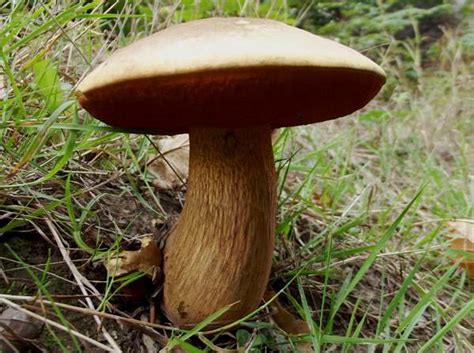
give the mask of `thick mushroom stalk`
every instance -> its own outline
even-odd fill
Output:
[[[189,181],[185,205],[178,222],[167,240],[164,259],[165,278],[163,300],[163,309],[174,324],[184,327],[196,324],[226,305],[235,304],[213,324],[222,325],[238,319],[255,309],[259,304],[266,288],[271,267],[274,238],[276,203],[276,177],[271,142],[271,128],[267,126],[247,129],[190,128],[190,150]]]

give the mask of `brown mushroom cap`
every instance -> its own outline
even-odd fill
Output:
[[[269,125],[274,128],[300,125],[324,121],[346,115],[364,106],[376,95],[385,81],[385,74],[379,66],[364,56],[348,47],[276,21],[250,18],[213,18],[176,25],[145,38],[117,51],[95,69],[79,84],[77,93],[82,106],[93,115],[109,125],[129,129],[144,130],[150,133],[170,134],[187,132],[189,127],[238,128],[263,125]]]

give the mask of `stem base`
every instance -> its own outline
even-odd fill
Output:
[[[194,325],[226,305],[233,304],[229,310],[216,320],[213,326],[223,325],[236,320],[254,310],[259,304],[266,288],[271,268],[274,239],[276,208],[276,180],[271,141],[271,130],[269,126],[250,129],[230,129],[198,128],[190,129],[190,157],[189,182],[185,205],[179,220],[169,237],[165,246],[164,265],[165,279],[163,293],[163,308],[167,316],[175,325],[183,327]]]

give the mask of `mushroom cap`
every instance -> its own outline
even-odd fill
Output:
[[[95,117],[112,126],[134,130],[142,130],[148,133],[171,134],[187,132],[189,127],[242,128],[269,124],[273,128],[301,125],[329,120],[349,114],[367,104],[377,93],[385,81],[385,73],[377,64],[356,51],[338,43],[276,21],[251,18],[210,18],[172,26],[118,50],[82,80],[77,89],[80,104]]]

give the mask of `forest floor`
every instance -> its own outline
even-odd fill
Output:
[[[136,272],[120,279],[109,275],[104,264],[122,250],[138,250],[141,239],[165,235],[177,218],[186,197],[186,168],[188,148],[185,138],[166,138],[124,134],[100,124],[79,108],[71,92],[92,61],[135,39],[109,34],[106,48],[98,19],[111,19],[90,4],[51,9],[25,6],[6,17],[0,30],[3,48],[0,52],[0,155],[0,313],[14,303],[51,321],[32,321],[24,325],[44,326],[24,350],[51,352],[98,352],[120,348],[126,352],[167,352],[180,345],[185,351],[256,352],[318,351],[327,352],[474,352],[473,281],[455,259],[470,254],[451,250],[452,237],[474,240],[474,53],[463,46],[466,30],[462,25],[444,29],[428,59],[410,62],[394,48],[404,46],[396,40],[370,54],[387,71],[387,84],[377,98],[359,112],[337,120],[314,125],[279,130],[273,139],[279,191],[276,245],[269,288],[278,294],[278,301],[291,315],[287,327],[304,320],[311,333],[296,336],[275,319],[275,307],[264,306],[250,318],[216,334],[205,335],[202,329],[180,330],[171,328],[158,307],[155,281]],[[156,143],[181,174],[177,177],[156,153]],[[415,58],[424,49],[406,41]],[[12,324],[0,315],[0,328]],[[135,281],[139,285],[120,290],[126,283]]]

